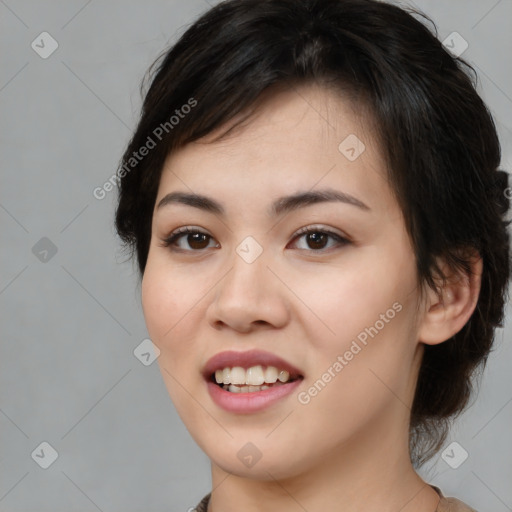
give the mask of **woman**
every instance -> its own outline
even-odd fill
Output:
[[[422,480],[415,469],[439,451],[446,438],[449,422],[469,401],[472,373],[484,363],[492,345],[495,328],[501,325],[509,270],[509,240],[504,219],[508,210],[506,173],[499,171],[500,147],[493,120],[468,75],[469,65],[449,54],[435,36],[412,15],[395,6],[371,0],[229,0],[214,7],[194,23],[162,59],[145,98],[141,119],[122,159],[116,224],[119,235],[136,254],[142,280],[142,304],[149,335],[160,351],[159,365],[171,398],[190,433],[212,462],[212,489],[195,510],[211,512],[249,510],[364,510],[426,512],[473,509]]]

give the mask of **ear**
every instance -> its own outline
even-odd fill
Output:
[[[419,328],[419,341],[429,345],[439,344],[449,339],[461,330],[470,318],[476,306],[480,291],[483,262],[479,255],[474,255],[471,259],[471,272],[468,274],[463,271],[456,272],[450,271],[447,265],[441,261],[440,267],[447,279],[445,284],[441,283],[437,293],[429,287],[424,304],[423,314]]]

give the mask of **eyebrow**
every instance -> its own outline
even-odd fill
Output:
[[[366,211],[372,210],[363,202],[350,194],[328,188],[322,190],[299,192],[292,195],[280,197],[271,204],[267,214],[270,216],[277,216],[314,204],[328,202],[340,202],[354,206]],[[157,206],[157,210],[173,203],[188,205],[213,214],[224,216],[226,211],[221,204],[212,198],[203,195],[176,191],[168,194],[161,199]]]

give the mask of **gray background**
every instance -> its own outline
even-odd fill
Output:
[[[140,105],[139,83],[148,66],[209,4],[204,0],[101,1],[97,0],[0,0],[1,67],[0,88],[2,163],[0,206],[2,268],[0,278],[1,371],[0,392],[0,512],[42,511],[184,511],[195,505],[210,488],[209,460],[192,441],[173,408],[156,363],[145,367],[132,352],[147,336],[141,311],[136,270],[121,251],[113,229],[115,190],[100,201],[91,192],[112,176],[137,119]],[[470,455],[460,467],[454,470],[439,456],[420,472],[427,480],[481,510],[512,511],[512,438],[511,333],[509,323],[499,333],[476,403],[457,422],[447,443],[458,442]],[[414,4],[435,19],[441,41],[455,30],[470,44],[463,56],[475,65],[480,77],[480,92],[494,114],[503,147],[503,169],[512,169],[512,0],[433,1],[419,0]],[[45,30],[60,44],[51,56],[43,60],[30,45]],[[44,470],[30,454],[45,440],[58,452],[58,459]]]

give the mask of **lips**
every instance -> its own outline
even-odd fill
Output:
[[[203,370],[207,390],[212,400],[215,404],[229,413],[240,414],[254,414],[262,412],[268,408],[275,407],[289,399],[292,393],[301,385],[304,375],[299,369],[287,361],[271,353],[258,350],[250,350],[245,352],[233,351],[228,351],[217,354],[208,360]],[[256,368],[261,377],[262,367],[269,369],[273,367],[273,377],[268,379],[274,383],[257,386],[250,385],[246,386],[228,385],[216,382],[215,373],[221,370],[232,373],[228,380],[240,380],[234,374],[243,374],[244,370]],[[278,370],[284,382],[274,381]]]

